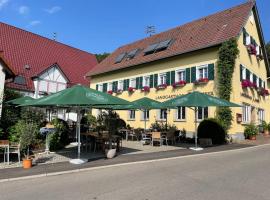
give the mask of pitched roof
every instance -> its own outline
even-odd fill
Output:
[[[68,78],[70,80],[70,84],[80,83],[87,86],[90,82],[83,76],[97,64],[97,60],[93,54],[83,51],[61,43],[38,35],[15,27],[4,23],[0,23],[0,47],[1,55],[9,64],[10,68],[14,71],[16,75],[23,75],[26,79],[26,85],[20,85],[13,83],[8,83],[6,86],[17,89],[34,91],[34,87],[32,78],[56,63],[58,64],[63,72]],[[25,69],[25,65],[30,66],[29,70]]]
[[[121,47],[116,50],[109,56],[90,71],[88,72],[86,76],[91,76],[125,68],[162,59],[205,48],[217,45],[238,35],[247,20],[250,13],[255,3],[253,2],[248,2],[237,6],[208,16],[183,25],[158,34],[146,38]],[[144,50],[151,44],[166,40],[169,39],[173,39],[172,43],[166,50],[147,55],[144,54]],[[116,58],[121,54],[125,52],[129,52],[137,48],[143,49],[133,59],[125,60],[125,59],[121,62],[115,63]]]

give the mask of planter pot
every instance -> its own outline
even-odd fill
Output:
[[[114,158],[116,154],[116,149],[106,149],[105,152],[107,158],[110,159]]]
[[[270,135],[269,136],[269,131],[268,130],[264,130],[264,135],[265,137],[269,137]]]
[[[256,140],[256,135],[251,135],[253,136],[249,136],[249,140]]]
[[[28,169],[32,167],[32,159],[23,159],[23,167],[24,169]]]

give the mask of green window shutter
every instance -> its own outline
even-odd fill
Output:
[[[140,85],[139,81],[140,83],[140,78],[138,76],[136,79],[136,89],[139,89],[139,83]]]
[[[213,64],[208,64],[208,79],[210,80],[214,80],[214,64],[212,63]]]
[[[153,80],[154,76],[152,75],[150,75],[150,88],[153,88]]]
[[[143,77],[139,77],[139,89],[142,89],[143,85]]]
[[[127,79],[126,81],[126,85],[127,91],[129,87],[130,79]]]
[[[107,92],[107,83],[103,83],[103,92]]]
[[[253,83],[256,83],[257,77],[254,73],[253,76]]]
[[[264,90],[266,86],[265,80],[263,83]]]
[[[96,90],[98,90],[98,84],[96,84]]]
[[[124,79],[123,84],[123,90],[126,91],[127,89],[127,79]]]
[[[186,74],[185,81],[188,83],[190,83],[190,68],[186,68],[185,73]]]
[[[249,80],[250,80],[250,72],[247,68],[246,70],[246,79]]]
[[[171,71],[171,84],[172,86],[175,82],[175,71]]]
[[[243,79],[242,73],[243,67],[240,63],[240,81],[244,80]]]
[[[262,80],[263,79],[259,78],[259,87],[262,87]]]
[[[113,92],[116,92],[117,91],[117,87],[118,83],[119,82],[115,81],[113,83]]]
[[[192,83],[196,81],[196,67],[192,67],[191,70],[191,81]]]
[[[158,83],[158,74],[154,74],[154,87],[157,87]]]
[[[246,45],[246,41],[247,33],[245,28],[243,28],[243,44]]]
[[[169,85],[170,85],[171,79],[170,72],[166,72],[166,84]]]

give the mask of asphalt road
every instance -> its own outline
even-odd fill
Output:
[[[91,171],[25,180],[15,181],[0,183],[0,200],[25,199],[42,200],[48,199],[59,200],[89,200],[94,199],[101,200],[105,199],[112,200],[127,200],[131,199],[146,200],[230,200],[270,200],[270,145],[253,149],[247,149],[238,151],[184,158],[179,158],[172,160],[152,162],[148,163],[114,167],[103,169],[96,169]]]

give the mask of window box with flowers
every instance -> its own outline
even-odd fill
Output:
[[[135,90],[136,89],[132,87],[128,87],[128,91],[129,93],[133,93]]]
[[[177,82],[176,81],[173,85],[172,84],[173,88],[182,87],[186,85],[186,81],[182,80]]]
[[[150,92],[150,87],[148,86],[143,86],[141,90],[141,91],[146,92]]]
[[[257,88],[257,84],[252,82],[249,80],[242,80],[241,84],[242,88],[255,88],[256,89]]]
[[[114,91],[110,90],[106,92],[111,95],[114,93],[112,92]]]
[[[248,49],[249,54],[253,55],[257,55],[257,53],[256,46],[252,44],[251,44],[247,46],[247,51]]]
[[[161,84],[157,86],[156,85],[156,90],[166,89],[167,88],[167,84],[165,83],[166,84]]]
[[[209,80],[208,78],[200,78],[194,82],[195,85],[206,84],[210,81]]]
[[[261,87],[259,89],[258,87],[258,91],[257,89],[259,95],[262,96],[269,96],[269,91],[268,90]]]

